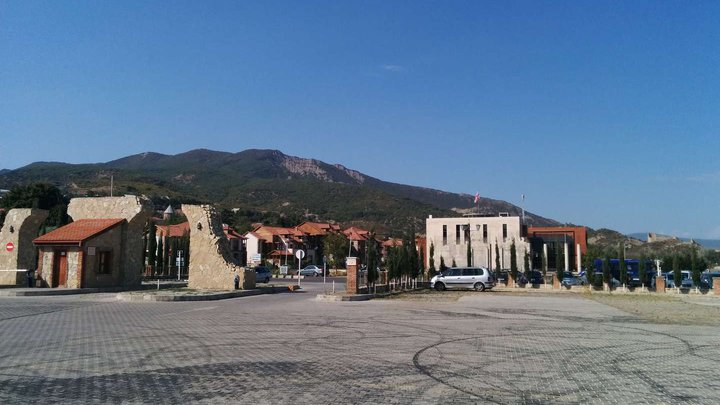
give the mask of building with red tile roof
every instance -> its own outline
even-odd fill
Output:
[[[81,219],[52,231],[33,240],[39,251],[37,277],[44,286],[55,287],[82,288],[111,287],[121,286],[123,278],[122,269],[122,254],[121,247],[125,236],[127,221],[121,218],[111,219]]]

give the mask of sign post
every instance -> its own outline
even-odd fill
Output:
[[[298,259],[298,283],[298,287],[300,284],[300,272],[302,260],[305,256],[305,254],[304,250],[298,249],[295,253],[295,255]]]
[[[14,244],[12,242],[8,242],[6,245],[6,249],[8,252],[12,252],[14,249]]]
[[[184,263],[183,251],[178,249],[176,257],[176,265],[178,269],[178,281],[182,280],[181,279],[181,274]]]
[[[327,257],[325,254],[323,257],[323,285],[325,291],[326,278],[327,270]]]

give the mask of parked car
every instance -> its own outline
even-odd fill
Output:
[[[299,274],[305,276],[322,276],[323,274],[323,269],[321,268],[316,265],[309,265],[304,268],[300,270],[299,269]]]
[[[681,270],[681,277],[680,288],[689,288],[693,287],[693,282],[690,273],[690,271],[686,270]],[[671,271],[666,273],[663,275],[666,280],[666,288],[676,288],[677,284],[674,279],[674,272]]]
[[[254,268],[256,275],[256,282],[259,283],[268,283],[272,277],[271,272],[267,267],[263,266],[257,266]]]
[[[587,280],[583,277],[579,277],[571,274],[565,274],[560,284],[567,287],[572,286],[581,286],[587,284]]]
[[[507,285],[508,281],[508,278],[509,270],[503,269],[504,270],[496,271],[495,275],[496,279],[496,283],[499,284],[501,283]]]
[[[716,271],[710,272],[711,271],[706,271],[701,274],[700,282],[700,286],[704,288],[707,288],[712,289],[713,287],[713,278],[718,277],[720,277],[720,272]]]
[[[473,288],[478,291],[482,291],[495,287],[495,278],[487,268],[481,267],[454,267],[446,270],[446,271],[435,276],[430,281],[430,287],[440,291],[447,289],[469,288]]]
[[[528,274],[528,282],[532,284],[543,284],[544,280],[541,272],[537,270],[531,270]]]

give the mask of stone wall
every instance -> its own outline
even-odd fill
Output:
[[[29,209],[12,209],[7,213],[4,224],[0,233],[0,270],[35,269],[36,265],[36,249],[32,242],[37,236],[39,228],[48,216],[48,211],[28,208]],[[0,285],[26,285],[26,276],[25,272],[0,271]],[[6,247],[9,242],[15,246],[12,252],[8,252]],[[14,231],[10,232],[11,226]]]
[[[207,289],[223,289],[228,290],[234,288],[234,279],[236,275],[240,277],[240,288],[245,289],[255,288],[255,272],[251,269],[245,269],[234,264],[228,241],[223,231],[220,216],[216,209],[209,205],[183,205],[182,210],[188,220],[190,227],[190,255],[188,283],[188,288]]]
[[[125,225],[121,244],[117,250],[120,256],[121,268],[121,282],[123,287],[130,288],[139,286],[144,268],[143,253],[145,249],[143,242],[143,237],[145,225],[152,215],[152,208],[148,200],[130,195],[120,197],[99,197],[75,198],[71,200],[68,209],[68,213],[74,220],[83,219],[99,219],[124,218],[129,222]]]

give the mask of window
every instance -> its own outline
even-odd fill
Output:
[[[488,239],[488,231],[487,224],[483,224],[482,227],[483,243],[487,243]]]
[[[503,240],[504,242],[507,238],[507,224],[503,224]]]
[[[442,242],[443,245],[447,245],[447,225],[443,225]]]
[[[461,227],[460,225],[456,225],[456,238],[455,242],[456,244],[460,244],[461,240]]]
[[[475,276],[477,275],[476,272],[477,269],[469,268],[465,268],[463,269],[462,270],[462,275],[465,276]]]
[[[461,269],[455,268],[448,270],[446,276],[460,276],[461,274]]]
[[[111,274],[111,251],[100,251],[97,255],[98,265],[97,270],[97,274]]]

